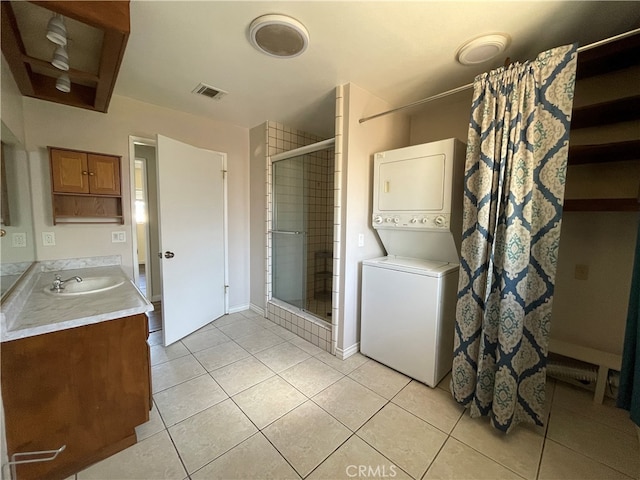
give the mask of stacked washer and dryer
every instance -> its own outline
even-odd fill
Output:
[[[377,153],[374,157],[373,211],[372,224],[385,248],[387,256],[364,261],[362,279],[361,331],[360,352],[433,388],[451,370],[452,360],[462,218],[463,181],[466,145],[454,138],[440,141]]]

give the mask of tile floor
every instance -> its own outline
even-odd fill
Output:
[[[396,478],[401,479],[621,479],[638,478],[640,459],[637,435],[625,412],[609,406],[593,405],[590,394],[554,380],[548,381],[549,417],[546,428],[522,427],[506,436],[489,427],[486,419],[472,419],[451,399],[446,377],[438,388],[431,389],[358,354],[341,361],[251,311],[227,315],[166,349],[159,345],[161,332],[150,335],[154,399],[150,421],[137,429],[139,443],[78,473],[75,479],[213,479],[217,478],[280,479]]]

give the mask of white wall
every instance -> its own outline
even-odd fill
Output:
[[[250,304],[259,309],[265,309],[265,271],[266,265],[265,260],[266,200],[266,148],[267,122],[250,129],[250,143],[251,147],[250,156],[250,247],[251,251],[250,260]]]
[[[340,257],[341,261],[340,300],[342,306],[338,329],[337,348],[343,351],[348,350],[359,343],[360,319],[361,261],[365,259],[374,258],[384,254],[384,249],[371,225],[372,205],[373,153],[409,145],[409,118],[403,115],[395,114],[379,118],[360,124],[360,118],[390,109],[392,106],[354,84],[344,85],[343,151],[342,191],[341,248]],[[358,247],[358,234],[364,234],[364,247]]]
[[[12,75],[8,63],[2,54],[0,73],[1,87],[0,117],[2,121],[9,129],[16,138],[17,142],[24,145],[25,141],[23,108],[22,103],[22,96]]]
[[[249,305],[249,133],[247,129],[113,95],[108,115],[29,98],[24,99],[26,145],[31,157],[36,238],[45,230],[56,234],[56,247],[45,247],[39,242],[37,253],[38,260],[121,254],[124,269],[132,276],[131,215],[129,165],[129,135],[151,138],[158,133],[203,148],[224,152],[228,154],[229,274],[230,289],[229,296],[229,308]],[[61,225],[53,226],[52,220],[47,146],[51,146],[122,155],[122,176],[125,225]],[[127,230],[127,244],[111,244],[110,231]]]

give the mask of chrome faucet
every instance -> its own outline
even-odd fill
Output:
[[[64,289],[64,287],[65,283],[69,281],[74,279],[78,282],[82,282],[82,278],[78,276],[74,276],[69,278],[69,279],[64,280],[63,281],[61,276],[57,274],[56,274],[50,290],[54,292],[59,292]]]

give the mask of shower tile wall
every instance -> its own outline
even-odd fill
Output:
[[[308,256],[316,257],[316,251],[329,251],[334,237],[325,234],[314,236],[317,231],[326,226],[323,222],[333,222],[333,208],[328,206],[328,200],[333,200],[333,161],[328,168],[318,168],[323,160],[326,164],[328,153],[318,152],[313,161],[314,166],[309,172],[309,181],[315,190],[310,192],[309,217],[309,229]],[[267,235],[267,247],[265,267],[267,279],[265,293],[267,300],[266,315],[268,319],[325,350],[331,352],[332,334],[331,328],[307,315],[283,304],[270,302],[272,292],[271,271],[272,243],[269,235]],[[268,121],[266,131],[267,152],[269,156],[321,141],[323,138],[285,126],[276,122]],[[269,200],[272,193],[272,165],[268,160],[266,175],[267,180],[266,219],[266,233],[271,229],[272,207]],[[325,182],[328,189],[325,194],[320,194],[321,182]],[[330,258],[327,265],[333,263]],[[309,263],[315,268],[316,267],[315,263]],[[330,316],[327,321],[331,323]],[[330,298],[328,304],[330,308]]]

